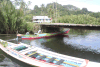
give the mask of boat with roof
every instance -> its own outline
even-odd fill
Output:
[[[31,65],[37,66],[40,67],[86,67],[88,63],[89,60],[85,59],[78,58],[66,55],[61,54],[54,52],[44,49],[31,45],[26,44],[22,43],[16,44],[2,40],[0,40],[0,46],[1,50],[2,50],[9,55],[18,60],[28,64]]]
[[[64,35],[68,33],[70,29],[67,29],[69,30],[59,32],[51,33],[34,33],[37,35],[30,35],[29,33],[27,34],[17,34],[18,38],[19,36],[23,39],[30,39],[28,40],[35,39],[45,38],[49,37],[61,35]],[[39,29],[39,31],[40,31],[40,30]]]

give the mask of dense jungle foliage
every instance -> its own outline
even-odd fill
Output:
[[[92,12],[87,10],[87,8],[84,8],[80,9],[72,5],[62,5],[54,2],[52,3],[47,4],[46,7],[43,3],[39,8],[37,5],[33,6],[33,9],[29,9],[29,7],[27,7],[31,4],[30,0],[27,4],[24,0],[0,0],[0,33],[3,34],[14,34],[18,32],[19,33],[24,33],[28,31],[33,33],[37,31],[39,29],[39,25],[37,24],[30,23],[28,22],[32,22],[32,17],[35,16],[43,16],[45,15],[50,17],[54,20],[51,22],[56,23],[66,23],[81,24],[85,24],[100,25],[100,12]]]
[[[27,17],[31,17],[32,19],[32,16],[27,14],[26,16],[25,13],[24,14],[26,8],[24,8],[25,3],[23,2],[25,1],[21,1],[19,2],[23,4],[20,4],[20,8],[18,9],[15,8],[15,7],[10,0],[1,0],[0,7],[0,33],[6,34],[4,33],[10,34],[14,34],[18,32],[19,33],[24,33],[28,31],[34,33],[33,29],[35,25],[36,27],[36,25],[31,23],[30,25],[30,23],[26,23],[26,20],[29,21],[31,20],[27,19]]]

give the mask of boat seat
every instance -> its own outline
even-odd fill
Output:
[[[59,65],[65,60],[60,59],[62,60],[60,60],[56,63],[54,64]]]
[[[45,62],[51,63],[49,62],[53,62],[54,59],[57,59],[53,57],[53,58],[50,59]]]
[[[28,48],[29,47],[23,46],[25,45],[21,45],[14,48],[14,49],[18,51],[24,50]]]
[[[25,54],[26,55],[27,55],[37,52],[35,51],[31,51]]]
[[[34,54],[28,57],[35,57],[39,54],[37,53]]]
[[[46,57],[45,55],[41,56],[37,58],[39,60]]]

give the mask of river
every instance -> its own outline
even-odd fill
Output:
[[[71,56],[76,57],[87,59],[91,61],[98,62],[100,62],[100,30],[88,30],[84,29],[86,30],[82,29],[70,29],[69,33],[65,36],[61,36],[55,37],[46,38],[31,40],[32,41],[28,40],[20,40],[16,41],[16,35],[0,35],[0,39],[6,40],[14,43],[21,42],[32,45],[34,45],[41,48],[52,51],[63,54]],[[13,62],[10,62],[14,64],[12,65],[16,65],[13,67],[33,67],[29,65],[19,61],[11,57],[6,54],[1,50],[0,51],[0,56],[1,54],[0,58],[2,58],[2,56],[5,56],[7,58],[11,61]],[[4,60],[3,58],[2,60]]]

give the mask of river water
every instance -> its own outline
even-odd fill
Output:
[[[59,53],[75,57],[77,57],[90,60],[90,61],[99,62],[100,62],[100,30],[88,30],[84,29],[86,30],[80,29],[70,29],[69,33],[65,36],[61,36],[55,37],[46,38],[31,40],[32,41],[28,40],[21,40],[21,39],[17,41],[15,38],[16,38],[16,35],[0,35],[0,39],[6,40],[14,43],[22,42],[27,44],[34,45],[38,47],[43,48],[47,50],[53,51]],[[2,56],[4,56],[10,60],[14,67],[33,67],[29,65],[15,59],[11,57],[6,54],[1,50],[0,51],[0,56],[1,54],[0,58],[2,58]],[[1,62],[4,60],[3,58]]]

